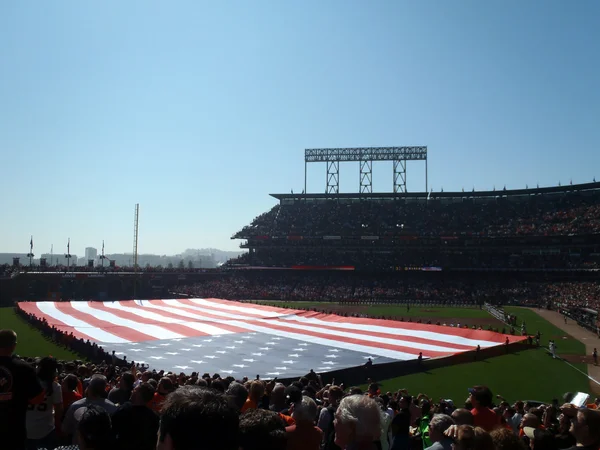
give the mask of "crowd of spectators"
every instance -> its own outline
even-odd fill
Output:
[[[267,271],[259,274],[242,273],[177,287],[177,292],[193,296],[223,298],[238,300],[306,300],[313,301],[360,302],[387,301],[397,303],[451,305],[511,304],[550,306],[556,309],[583,307],[596,310],[600,309],[600,281],[565,281],[559,282],[537,281],[528,282],[509,278],[482,278],[470,276],[460,277],[412,277],[369,275],[365,274],[315,273],[310,275],[275,271]]]
[[[0,442],[3,448],[14,450],[58,449],[63,450],[177,450],[200,449],[239,450],[435,450],[446,449],[469,450],[554,450],[561,449],[600,450],[600,398],[589,404],[576,403],[573,394],[565,394],[562,402],[555,400],[549,404],[519,401],[510,403],[484,386],[475,386],[464,390],[466,399],[433,399],[424,394],[412,395],[406,390],[384,391],[385,387],[369,379],[366,393],[358,387],[347,387],[340,383],[325,384],[320,376],[313,371],[286,386],[276,380],[222,378],[219,374],[177,373],[140,369],[135,364],[85,363],[78,361],[58,361],[51,357],[37,358],[28,362],[14,356],[18,338],[12,330],[0,330],[0,366],[4,383],[0,384]]]
[[[407,200],[386,200],[350,201],[338,200],[306,201],[298,200],[290,204],[280,204],[254,219],[251,224],[235,234],[234,238],[242,239],[255,236],[279,236],[300,235],[304,236],[351,235],[371,235],[382,236],[390,233],[402,235],[431,236],[473,235],[498,237],[507,236],[526,236],[583,235],[600,233],[600,194],[582,195],[578,192],[559,195],[529,196],[525,198],[505,197],[473,199],[464,198],[459,201],[434,199],[413,201]]]

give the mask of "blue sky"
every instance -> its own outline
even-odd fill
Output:
[[[70,236],[72,253],[82,254],[85,246],[100,246],[104,238],[107,252],[131,252],[134,203],[140,203],[140,252],[170,254],[201,246],[235,250],[240,242],[229,240],[232,234],[275,203],[268,193],[302,191],[304,179],[304,148],[328,147],[428,145],[430,187],[437,190],[508,188],[588,181],[600,175],[600,61],[598,57],[600,1],[398,1],[206,2],[194,1],[0,2],[0,252],[26,252],[33,233],[37,252],[60,251]],[[381,163],[374,166],[374,191],[392,190],[392,165]],[[341,191],[358,191],[358,164],[341,166]],[[308,192],[325,191],[325,166],[309,165]],[[414,191],[424,190],[424,165],[415,162],[408,167],[408,189]]]

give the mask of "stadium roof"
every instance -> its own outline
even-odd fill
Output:
[[[269,194],[273,197],[279,200],[288,199],[298,200],[299,199],[325,199],[329,198],[356,199],[413,198],[451,198],[494,197],[534,195],[543,194],[556,194],[581,191],[600,190],[600,182],[594,182],[590,183],[527,189],[480,191],[450,192],[440,192],[388,193],[340,193],[336,194],[318,193],[299,194],[295,193],[283,194]]]

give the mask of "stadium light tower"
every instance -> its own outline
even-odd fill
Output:
[[[107,259],[104,252],[104,241],[103,239],[102,246],[102,253],[100,257],[101,261],[101,265],[103,268],[104,262],[104,260]]]

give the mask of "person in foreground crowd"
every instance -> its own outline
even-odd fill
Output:
[[[319,450],[322,441],[323,433],[319,428],[314,425],[317,414],[317,406],[314,400],[307,396],[303,396],[302,401],[293,405],[292,410],[292,417],[295,421],[294,425],[286,427],[287,439],[286,450]]]
[[[335,431],[335,444],[339,446],[342,450],[377,450],[381,448],[381,444],[379,440],[381,436],[381,429],[382,413],[376,401],[364,395],[352,395],[342,399],[337,410],[334,423]]]
[[[429,438],[432,443],[432,445],[425,450],[451,450],[453,443],[451,439],[444,435],[444,432],[454,424],[454,420],[450,416],[443,414],[435,414],[429,422]]]
[[[98,374],[94,374],[91,378],[86,391],[86,397],[73,403],[66,412],[64,421],[62,425],[62,430],[65,434],[74,438],[80,421],[84,411],[92,405],[100,406],[110,415],[114,413],[117,409],[116,405],[104,398],[107,388],[107,379],[104,375]]]
[[[161,409],[161,417],[156,450],[189,450],[193,449],[212,450],[238,450],[239,442],[238,432],[240,419],[236,409],[225,395],[214,390],[196,386],[189,385],[181,387],[168,395]]]
[[[239,431],[241,450],[286,450],[287,440],[285,422],[279,414],[269,410],[253,408],[240,416]]]
[[[99,406],[91,404],[87,407],[81,416],[77,428],[75,438],[76,444],[67,446],[58,447],[56,450],[113,450],[114,443],[110,415],[106,410]]]
[[[26,425],[26,415],[29,404],[35,405],[43,403],[45,397],[45,392],[36,375],[34,368],[20,359],[13,355],[17,344],[17,334],[11,330],[0,330],[0,438],[6,447],[16,450],[26,449],[27,430]]]
[[[153,387],[148,383],[142,383],[133,390],[130,401],[124,402],[112,416],[112,426],[116,441],[116,449],[121,450],[129,450],[134,448],[137,450],[154,450],[156,446],[156,438],[159,427],[159,416],[151,410],[148,405],[153,398],[155,391]]]
[[[41,383],[45,391],[44,399],[41,403],[35,404],[30,403],[28,407],[26,418],[27,434],[27,446],[29,450],[35,450],[39,448],[53,448],[56,441],[56,428],[60,429],[60,422],[63,416],[63,411],[62,388],[55,380],[57,373],[57,361],[51,357],[44,357],[39,361],[37,369],[37,376]]]

